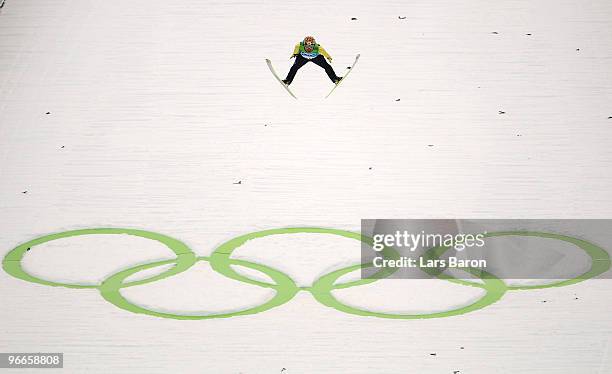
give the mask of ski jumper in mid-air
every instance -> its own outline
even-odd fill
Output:
[[[292,82],[298,70],[307,63],[311,61],[324,69],[330,79],[333,83],[338,84],[342,78],[342,77],[337,76],[333,68],[326,60],[332,61],[332,58],[322,46],[316,43],[315,38],[311,36],[307,36],[300,43],[296,44],[291,58],[295,58],[295,61],[288,73],[286,78],[282,82],[286,85],[290,85]]]

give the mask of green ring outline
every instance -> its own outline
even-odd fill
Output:
[[[274,297],[262,304],[242,310],[222,313],[216,313],[196,315],[168,313],[145,308],[145,307],[135,304],[126,299],[121,293],[123,282],[126,278],[141,271],[175,262],[172,260],[166,260],[142,265],[121,271],[107,278],[100,287],[100,292],[104,299],[116,306],[122,309],[135,313],[148,315],[165,318],[183,320],[197,320],[223,318],[260,313],[284,304],[292,299],[299,290],[291,278],[279,271],[263,265],[241,260],[232,259],[227,262],[228,268],[234,271],[229,265],[236,265],[250,268],[265,273],[277,283],[273,285],[248,279],[248,283],[268,288],[273,288],[276,292]],[[214,260],[208,257],[197,257],[195,262],[206,261],[212,264]],[[229,275],[221,271],[221,274],[228,276]]]
[[[486,292],[481,298],[470,304],[449,310],[437,312],[418,314],[409,314],[377,312],[352,306],[341,302],[330,293],[335,289],[342,289],[365,284],[366,279],[353,282],[349,284],[336,285],[335,282],[338,278],[346,274],[364,267],[370,267],[373,265],[367,264],[359,264],[335,271],[321,277],[314,283],[311,291],[314,297],[322,304],[346,313],[362,316],[374,317],[392,319],[423,319],[442,318],[460,315],[472,312],[486,307],[496,302],[501,299],[507,290],[505,283],[491,274],[487,277],[481,277],[485,284],[472,283],[463,285],[484,289]],[[454,280],[446,279],[452,282]],[[471,270],[466,268],[465,271]]]
[[[609,253],[602,248],[588,241],[565,235],[544,232],[532,231],[500,231],[482,234],[486,237],[515,236],[527,236],[545,238],[559,240],[573,244],[584,251],[591,258],[591,267],[584,273],[572,278],[548,284],[524,286],[507,286],[509,291],[542,289],[566,286],[576,284],[595,277],[608,271],[611,266],[611,261]],[[422,256],[427,259],[437,259],[450,249],[450,247],[439,246],[427,250]],[[449,280],[465,285],[474,285],[478,284],[471,281],[458,279],[446,274],[437,273],[436,276]],[[480,272],[476,269],[476,273]]]
[[[272,229],[254,232],[236,237],[223,243],[214,250],[210,257],[215,260],[213,263],[213,269],[222,271],[233,279],[248,282],[255,282],[261,285],[267,285],[267,283],[255,281],[232,270],[225,262],[231,260],[231,256],[235,250],[243,245],[247,242],[254,239],[275,235],[305,233],[328,234],[358,240],[371,246],[373,242],[372,238],[363,235],[355,232],[337,229],[314,227],[295,227],[291,228],[284,228]],[[384,258],[399,258],[399,254],[391,248],[386,247],[381,251]],[[372,276],[384,277],[388,276],[398,269],[384,268]],[[378,279],[363,279],[368,283],[376,281]],[[308,290],[310,287],[302,287],[301,290]]]
[[[152,282],[166,277],[180,273],[190,268],[195,262],[196,256],[188,246],[175,238],[154,232],[135,229],[113,228],[91,228],[85,229],[66,231],[42,236],[19,245],[8,253],[3,260],[3,269],[9,274],[16,278],[31,282],[50,286],[83,289],[96,289],[100,285],[86,285],[70,283],[55,282],[36,277],[26,272],[22,267],[21,261],[29,248],[52,241],[64,238],[88,235],[98,235],[102,234],[111,235],[119,235],[123,234],[140,237],[160,242],[170,249],[177,257],[170,261],[176,261],[176,266],[150,278],[127,283],[123,286],[134,286]]]

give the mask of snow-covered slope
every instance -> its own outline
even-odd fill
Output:
[[[612,118],[612,3],[605,1],[452,0],[382,1],[178,1],[8,0],[0,14],[0,254],[4,255],[18,244],[44,234],[86,227],[127,227],[160,232],[184,241],[197,255],[209,255],[219,244],[241,234],[272,228],[306,225],[358,231],[360,218],[609,218],[612,202]],[[34,285],[0,272],[0,352],[65,351],[66,373],[277,373],[287,367],[286,373],[606,373],[612,369],[609,281],[599,280],[556,289],[508,293],[501,301],[483,310],[452,318],[400,321],[353,316],[325,307],[303,291],[284,306],[259,314],[219,320],[178,321],[133,314],[105,302],[95,290],[75,290]],[[160,310],[200,311],[209,305],[222,311],[267,299],[266,289],[239,298],[243,288],[193,270],[175,279],[126,290],[126,297]],[[284,270],[296,280],[332,270],[334,259],[344,264],[354,243],[347,239],[329,240],[315,234],[282,238],[250,242],[244,256]],[[37,257],[35,250],[27,254],[27,266],[51,279],[91,281],[122,268],[128,259],[135,264],[157,259],[165,253],[124,241],[131,254],[124,259],[90,256],[97,266],[86,263],[86,251],[104,251],[107,246],[81,237],[59,252],[67,259]],[[272,77],[263,59],[270,58],[281,75],[287,73],[294,44],[310,33],[332,54],[338,74],[360,53],[359,65],[329,99],[322,99],[332,86],[322,70],[310,63],[302,69],[291,87],[300,100],[294,101]],[[475,295],[448,285],[418,288],[415,309],[435,309],[469,302]],[[383,284],[370,287],[361,300],[357,289],[342,291],[349,302],[379,307]],[[385,299],[383,309],[409,308],[406,299],[394,306]],[[228,287],[228,300],[217,290],[199,288]],[[283,262],[277,253],[286,249],[290,261]]]

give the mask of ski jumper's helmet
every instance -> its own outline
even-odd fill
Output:
[[[304,48],[306,52],[312,52],[316,43],[315,38],[312,36],[306,36],[303,41]]]

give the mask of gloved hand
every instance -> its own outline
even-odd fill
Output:
[[[297,54],[293,54],[290,58],[290,59],[298,57],[297,56]]]

